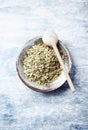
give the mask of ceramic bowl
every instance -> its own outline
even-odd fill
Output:
[[[19,54],[19,55],[16,62],[16,68],[19,76],[23,83],[30,88],[36,91],[41,92],[47,92],[52,91],[60,87],[65,83],[66,79],[63,70],[60,75],[61,76],[58,76],[57,80],[54,81],[54,82],[46,84],[47,85],[39,85],[34,82],[31,81],[27,79],[25,75],[24,76],[23,67],[23,57],[26,52],[29,48],[29,47],[33,45],[40,40],[41,42],[42,38],[41,37],[38,37],[34,38],[30,40],[25,44],[23,48]],[[58,44],[58,49],[60,48],[62,50],[64,57],[64,62],[68,72],[69,73],[71,69],[72,63],[70,55],[68,49],[63,45],[61,41],[58,42],[61,44]]]

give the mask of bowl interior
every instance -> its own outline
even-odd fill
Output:
[[[26,52],[30,46],[34,45],[35,43],[42,40],[42,38],[40,37],[36,37],[38,38],[35,38],[31,40],[28,41],[24,46],[19,55],[17,59],[16,66],[18,74],[20,78],[24,83],[26,85],[30,88],[35,90],[38,91],[42,92],[46,92],[54,90],[63,85],[66,80],[65,76],[64,75],[63,70],[60,75],[61,76],[58,76],[57,80],[54,81],[54,82],[46,84],[47,85],[39,85],[34,82],[31,81],[27,79],[25,75],[24,76],[23,67],[23,57]],[[60,43],[59,47],[60,47],[63,53],[64,57],[64,62],[68,72],[70,71],[72,65],[71,58],[69,52],[66,48],[62,43],[63,42],[59,41]]]

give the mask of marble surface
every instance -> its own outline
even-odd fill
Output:
[[[40,0],[42,1],[34,0],[0,0],[0,130],[88,130],[88,0],[68,0],[67,1],[63,0]],[[63,41],[63,42],[68,48],[70,52],[73,61],[73,65],[71,75],[74,84],[76,88],[76,92],[73,94],[66,83],[60,88],[52,92],[48,93],[40,93],[33,91],[25,86],[20,80],[17,74],[16,70],[16,66],[15,62],[18,54],[25,42],[32,38],[36,36],[42,35],[46,30],[54,30],[58,35],[59,39]]]

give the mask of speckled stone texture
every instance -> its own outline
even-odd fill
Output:
[[[88,130],[88,1],[86,0],[43,0],[37,1],[39,0],[0,0],[0,130]],[[16,62],[16,58],[25,42],[32,38],[36,36],[42,35],[46,30],[54,30],[58,35],[59,39],[63,41],[63,42],[68,48],[70,52],[73,61],[73,65],[71,75],[74,84],[76,88],[76,93],[72,93],[66,82],[61,88],[49,93],[39,93],[31,90],[24,85],[20,80],[17,74],[15,62]]]

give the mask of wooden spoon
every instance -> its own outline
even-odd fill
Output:
[[[73,93],[75,90],[75,89],[71,79],[67,71],[62,59],[59,51],[57,47],[58,38],[56,34],[53,32],[48,32],[44,34],[42,38],[43,42],[47,45],[52,46],[54,50],[61,65],[63,69],[65,75],[70,88],[72,91]]]

